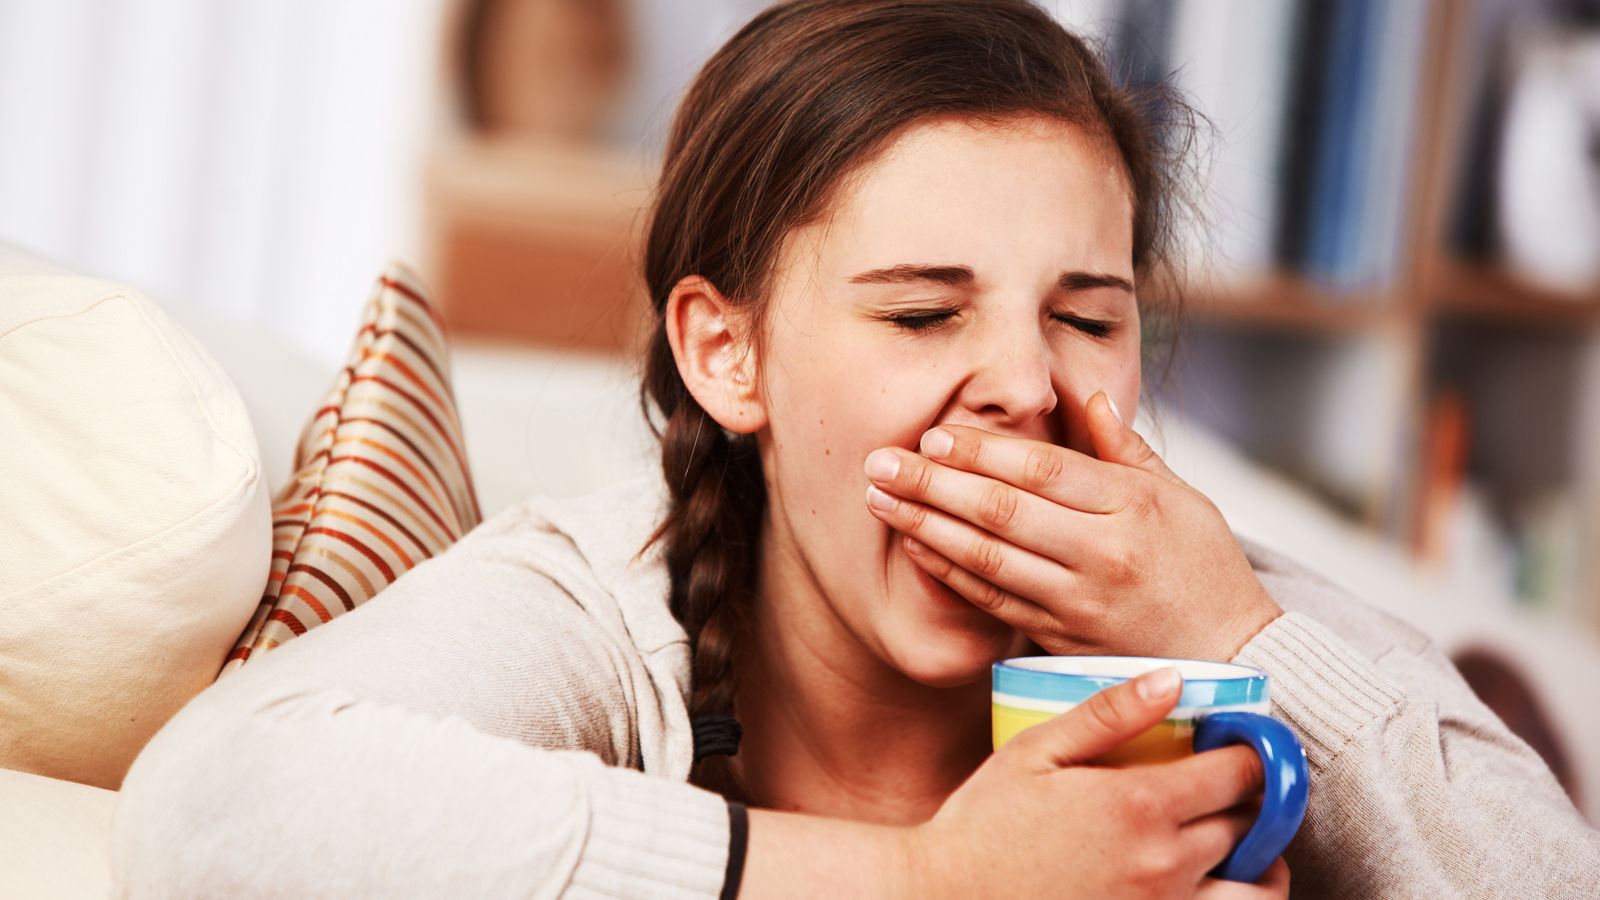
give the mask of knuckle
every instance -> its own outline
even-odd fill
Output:
[[[1159,841],[1146,844],[1136,856],[1140,880],[1146,883],[1162,884],[1170,880],[1178,870],[1180,861],[1174,849],[1169,843]]]
[[[1147,782],[1139,781],[1136,787],[1129,791],[1130,801],[1130,813],[1141,833],[1153,835],[1169,831],[1175,823],[1167,820],[1172,819],[1170,798]]]
[[[1154,791],[1142,781],[1136,781],[1120,795],[1120,801],[1123,805],[1123,815],[1127,826],[1136,833],[1145,834],[1152,828],[1157,819],[1157,802]]]
[[[1063,470],[1063,464],[1060,454],[1056,452],[1056,448],[1049,446],[1037,446],[1030,448],[1024,462],[1023,471],[1024,487],[1031,492],[1037,492],[1053,484],[1060,476]]]
[[[1084,726],[1098,734],[1110,734],[1120,732],[1122,716],[1117,705],[1110,695],[1103,693],[1092,697],[1078,708],[1083,710]]]
[[[897,511],[903,518],[904,524],[898,528],[904,532],[917,532],[921,530],[928,516],[928,509],[914,503],[908,504],[902,503]]]
[[[1007,592],[988,582],[981,582],[975,589],[971,598],[972,603],[982,609],[990,611],[999,609],[1009,596]]]
[[[1151,518],[1160,513],[1160,503],[1156,493],[1149,485],[1141,484],[1129,490],[1124,500],[1123,509],[1127,512],[1139,518]]]
[[[1000,574],[1005,566],[1004,555],[1001,549],[993,539],[985,535],[980,535],[972,539],[964,556],[966,567],[971,571],[985,578],[992,578]]]
[[[979,501],[978,512],[980,523],[991,530],[1001,529],[1009,526],[1015,517],[1018,507],[1018,501],[1013,489],[1006,485],[996,483],[986,486]]]
[[[932,466],[924,464],[914,464],[910,466],[910,484],[911,492],[918,496],[927,496],[933,486],[934,471]]]
[[[1142,466],[1154,460],[1159,460],[1159,456],[1142,436],[1136,435],[1137,445],[1133,450],[1132,455],[1136,462]]]
[[[1107,553],[1104,569],[1108,579],[1112,584],[1125,585],[1131,584],[1139,580],[1140,568],[1139,558],[1132,547],[1120,546]]]
[[[956,566],[936,550],[923,556],[921,564],[927,571],[937,579],[943,580],[956,570]]]

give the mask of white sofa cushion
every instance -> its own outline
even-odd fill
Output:
[[[103,789],[27,773],[0,769],[0,888],[0,897],[45,900],[108,897],[111,889],[107,850],[107,840],[117,794]]]
[[[229,648],[249,619],[267,579],[271,548],[269,502],[253,434],[241,399],[213,360],[144,297],[116,283],[74,275],[0,246],[0,732],[0,766],[115,789],[143,743],[185,702],[214,679]]]

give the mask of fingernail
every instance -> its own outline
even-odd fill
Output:
[[[1178,689],[1181,684],[1181,677],[1176,667],[1168,666],[1142,675],[1136,679],[1136,689],[1143,700],[1152,701],[1165,698]]]
[[[914,538],[907,536],[904,541],[907,552],[913,555],[920,556],[926,555],[929,552],[926,546]]]
[[[892,496],[874,486],[868,488],[867,499],[870,506],[881,511],[891,511],[895,509],[899,501]]]
[[[892,451],[885,449],[878,449],[869,454],[865,461],[865,471],[870,480],[886,482],[893,480],[899,469],[900,464],[898,458]]]
[[[953,437],[950,433],[940,429],[932,429],[925,433],[920,442],[920,448],[925,455],[936,459],[946,457],[953,450]]]
[[[1113,414],[1116,418],[1119,424],[1126,424],[1114,400],[1113,401],[1108,393],[1106,397],[1108,405]]]

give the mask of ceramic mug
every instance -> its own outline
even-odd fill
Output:
[[[1216,662],[1139,657],[1044,656],[1009,659],[994,664],[992,672],[992,724],[996,750],[1019,732],[1063,713],[1100,690],[1161,667],[1176,666],[1184,680],[1180,700],[1168,717],[1147,731],[1092,762],[1103,766],[1161,762],[1235,743],[1251,746],[1262,760],[1266,786],[1260,811],[1248,833],[1211,874],[1215,877],[1248,882],[1256,881],[1291,842],[1305,814],[1309,776],[1303,747],[1288,727],[1267,715],[1271,680],[1264,671],[1248,666]]]

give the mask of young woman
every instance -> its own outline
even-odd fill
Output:
[[[1086,46],[1024,0],[796,0],[758,15],[705,66],[683,103],[671,135],[646,251],[645,278],[659,316],[644,383],[663,443],[662,476],[575,501],[530,500],[495,519],[367,604],[220,681],[167,726],[128,774],[114,838],[115,875],[128,895],[839,895],[1283,896],[1287,890],[1339,896],[1596,893],[1600,846],[1537,758],[1502,727],[1421,637],[1267,552],[1240,547],[1211,503],[1176,479],[1128,426],[1140,390],[1141,288],[1161,259],[1172,170],[1135,99],[1117,90]],[[1177,698],[1171,670],[1123,686],[989,753],[988,671],[993,660],[1035,649],[1243,660],[1272,673],[1276,714],[1301,734],[1313,771],[1311,809],[1297,842],[1259,885],[1223,884],[1204,877],[1244,829],[1261,775],[1251,753],[1234,747],[1163,765],[1109,770],[1080,764],[1159,720]]]

